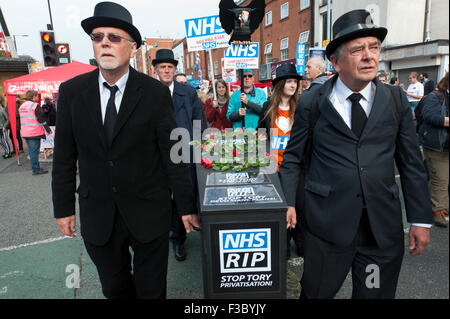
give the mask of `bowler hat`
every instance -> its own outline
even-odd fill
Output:
[[[333,25],[333,40],[326,46],[326,55],[329,60],[335,50],[342,44],[357,38],[371,36],[378,38],[382,43],[386,36],[388,31],[385,27],[379,27],[375,26],[369,12],[365,10],[354,10],[346,13],[337,19]]]
[[[94,28],[101,27],[115,27],[123,30],[130,34],[130,35],[136,43],[138,49],[142,43],[142,39],[140,34],[137,28],[133,25],[131,13],[127,9],[120,5],[112,2],[99,2],[95,7],[93,16],[83,20],[81,23],[81,25],[86,33],[90,35]]]
[[[169,49],[161,49],[156,52],[155,59],[152,60],[152,65],[155,66],[159,63],[171,63],[177,66],[179,61],[175,60],[173,51]]]
[[[289,63],[279,66],[276,70],[276,75],[275,79],[272,80],[272,85],[275,86],[280,80],[287,79],[294,79],[301,80],[302,76],[297,73],[296,66],[293,64]]]

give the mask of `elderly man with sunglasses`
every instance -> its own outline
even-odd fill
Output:
[[[240,89],[233,94],[230,99],[228,110],[226,117],[233,123],[233,129],[241,128],[248,129],[256,129],[258,125],[259,117],[262,111],[262,107],[264,103],[267,100],[266,95],[261,89],[255,88],[253,71],[249,69],[245,69],[243,72],[243,93]]]
[[[185,164],[174,164],[170,157],[170,151],[175,142],[170,139],[171,131],[177,127],[173,112],[172,100],[169,89],[158,81],[136,71],[128,65],[142,41],[139,31],[133,26],[131,14],[123,7],[111,2],[103,2],[96,5],[93,17],[83,20],[81,26],[92,38],[94,54],[100,69],[76,77],[62,84],[59,91],[52,183],[54,212],[57,224],[62,234],[75,238],[75,197],[77,160],[79,164],[79,186],[77,190],[80,209],[81,235],[88,253],[97,268],[105,298],[165,298],[169,242],[168,238],[172,207],[171,190],[187,232],[199,226],[197,216],[191,213],[194,206],[192,182]],[[130,253],[130,246],[133,251],[133,260]]]

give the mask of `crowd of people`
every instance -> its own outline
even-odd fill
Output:
[[[38,105],[39,97],[38,91],[28,90],[23,99],[18,99],[16,103],[16,128],[17,140],[13,136],[7,105],[3,105],[3,99],[0,99],[0,127],[1,131],[0,142],[0,146],[3,150],[2,158],[6,159],[14,156],[17,148],[19,154],[24,152],[22,137],[29,144],[29,140],[35,140],[28,147],[33,175],[47,174],[47,170],[40,170],[38,159],[40,148],[40,140],[46,138],[45,134],[40,128],[44,129],[47,133],[51,132],[49,126],[56,126],[56,108],[50,97],[46,96],[42,105]]]

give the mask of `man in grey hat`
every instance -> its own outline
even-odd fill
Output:
[[[173,112],[172,101],[169,89],[158,81],[134,70],[128,65],[142,41],[139,32],[133,25],[131,15],[123,6],[110,2],[101,2],[95,6],[94,16],[81,21],[82,27],[91,38],[95,57],[99,66],[97,70],[81,75],[61,84],[59,92],[52,182],[54,215],[61,233],[67,236],[75,237],[75,191],[79,196],[81,232],[87,251],[97,268],[105,298],[165,298],[168,257],[168,236],[171,217],[171,190],[187,232],[193,231],[198,224],[197,216],[192,213],[193,201],[192,184],[186,164],[174,164],[170,157],[170,151],[175,142],[170,139],[171,131],[177,127]],[[77,160],[79,164],[79,185],[76,189],[76,174]],[[134,253],[132,261],[129,250],[131,246]]]
[[[369,12],[362,10],[354,10],[338,18],[333,26],[333,39],[326,48],[326,53],[337,73],[332,79],[301,96],[290,138],[280,170],[280,177],[289,208],[287,214],[287,227],[295,227],[297,222],[295,213],[296,187],[303,162],[307,162],[304,189],[299,190],[304,196],[305,252],[301,298],[333,298],[342,285],[350,269],[352,270],[353,291],[352,298],[394,298],[404,250],[404,239],[402,213],[398,187],[395,180],[394,162],[400,173],[407,217],[409,224],[410,254],[414,256],[421,254],[428,244],[432,213],[425,171],[418,145],[410,109],[405,95],[397,88],[382,84],[377,78],[381,44],[387,33],[387,29],[373,26]]]

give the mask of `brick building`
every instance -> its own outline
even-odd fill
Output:
[[[312,42],[313,38],[308,34],[312,33],[311,27],[312,7],[309,0],[266,0],[266,5],[265,16],[260,26],[252,35],[252,42],[260,42],[260,68],[255,73],[257,81],[265,82],[270,81],[274,74],[276,67],[287,62],[295,63],[297,44],[300,40],[307,43],[307,50]],[[213,50],[213,61],[214,67],[218,66],[219,73],[215,73],[217,79],[221,77],[221,58],[223,58],[225,49]],[[246,0],[239,3],[243,7],[252,0]]]
[[[145,38],[142,45],[137,51],[135,59],[135,68],[140,72],[145,73],[156,78],[156,75],[153,67],[151,63],[152,59],[155,58],[156,52],[160,49],[164,48],[168,49],[172,49],[180,40],[175,39],[159,38]]]
[[[297,45],[298,41],[307,42],[307,49],[313,45],[314,33],[312,20],[314,5],[314,0],[266,0],[265,16],[260,26],[252,35],[252,42],[260,42],[260,66],[259,70],[255,70],[256,80],[262,82],[268,82],[274,77],[276,67],[284,63],[295,63]],[[196,65],[198,53],[203,79],[211,80],[211,69],[208,51],[188,52],[186,37],[182,44],[184,53],[183,68],[177,71],[199,78]],[[152,38],[147,38],[147,55],[144,46],[139,49],[136,58],[136,68],[142,72],[142,49],[144,49],[144,54],[147,58],[148,74],[155,76],[150,62],[158,48],[176,48],[181,47],[181,40]],[[222,61],[225,49],[213,49],[212,54],[212,63],[215,79],[222,78]],[[252,0],[241,0],[238,4],[243,7]]]

